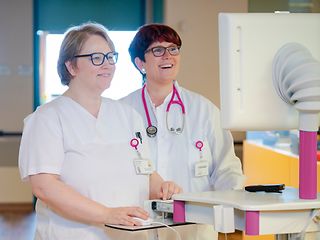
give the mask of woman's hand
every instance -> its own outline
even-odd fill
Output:
[[[154,172],[154,173],[150,175],[150,194],[149,198],[152,199],[161,199],[166,200],[171,199],[172,195],[178,193],[182,192],[182,188],[175,183],[171,181],[164,181],[161,177],[157,172]]]
[[[165,200],[171,199],[172,195],[175,194],[182,192],[182,188],[178,186],[178,185],[171,181],[164,181],[161,185],[160,193],[159,194],[159,198]]]
[[[117,208],[108,208],[107,213],[106,224],[113,224],[124,225],[128,226],[141,225],[137,221],[133,219],[133,217],[137,217],[145,220],[147,219],[149,215],[146,211],[139,207],[119,207]]]
[[[126,207],[110,208],[104,205],[94,201],[82,195],[60,180],[60,176],[51,174],[36,174],[29,177],[33,192],[36,196],[58,214],[63,217],[72,220],[88,224],[95,224],[99,225],[103,224],[119,224],[132,226],[135,225],[139,225],[139,223],[131,217],[138,217],[146,220],[148,217],[148,213],[139,207]]]

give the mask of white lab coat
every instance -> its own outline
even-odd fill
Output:
[[[87,197],[109,207],[130,206],[143,206],[143,201],[149,198],[149,175],[136,175],[134,168],[133,159],[137,158],[137,151],[130,146],[130,140],[135,137],[135,132],[142,132],[143,128],[141,118],[134,110],[118,102],[103,98],[98,117],[94,117],[80,105],[69,97],[61,96],[51,102],[40,107],[25,119],[25,124],[20,148],[19,165],[22,179],[27,180],[29,175],[41,173],[47,173],[60,175],[62,181]],[[67,239],[105,240],[110,239],[146,239],[146,233],[132,234],[128,232],[122,232],[101,226],[92,226],[69,220],[56,214],[39,199],[36,208],[37,218],[36,239],[54,240]],[[150,154],[146,143],[138,145],[138,149],[143,157],[148,158]]]
[[[145,92],[146,100],[152,124],[158,128],[158,132],[156,138],[151,138],[147,137],[151,151],[151,155],[155,163],[156,169],[161,176],[167,180],[171,180],[182,186],[185,192],[196,192],[213,190],[232,189],[238,189],[243,186],[244,178],[242,171],[240,160],[235,156],[232,136],[230,132],[221,128],[220,115],[219,109],[207,99],[200,95],[180,87],[176,81],[175,85],[179,93],[185,108],[185,126],[182,134],[178,135],[168,132],[166,124],[166,108],[171,98],[172,92],[168,95],[160,106],[155,107],[146,90]],[[142,101],[141,88],[121,100],[132,106],[140,113],[144,120],[145,128],[149,125],[148,124]],[[209,162],[209,176],[195,177],[195,164],[200,158],[200,151],[196,148],[195,143],[200,140],[204,143],[202,150],[203,158]],[[211,230],[195,230],[195,227],[185,226],[180,229],[194,229],[185,235],[190,239],[213,239],[209,232],[213,233],[212,226],[200,226]],[[181,109],[179,105],[175,104],[171,106],[169,114],[169,127],[173,126],[176,128],[181,126]]]

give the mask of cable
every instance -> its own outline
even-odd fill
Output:
[[[229,239],[228,238],[227,233],[224,233],[225,237],[225,240]]]
[[[307,229],[310,224],[317,215],[320,214],[320,210],[314,209],[313,210],[311,213],[311,215],[308,219],[304,227],[301,232],[293,235],[291,235],[291,239],[294,240],[299,240],[304,239],[306,232]]]
[[[178,240],[182,240],[181,239],[179,232],[175,230],[175,229],[168,225],[164,223],[160,222],[152,222],[149,224],[157,224],[162,225],[170,229],[176,233]]]

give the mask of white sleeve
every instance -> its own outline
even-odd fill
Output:
[[[62,131],[58,117],[54,111],[48,112],[36,111],[24,120],[24,128],[19,151],[19,166],[21,178],[24,180],[28,180],[28,176],[40,173],[60,174],[61,166],[64,159],[64,152]]]
[[[241,163],[239,159],[235,154],[234,150],[233,139],[230,131],[221,128],[220,113],[219,109],[212,105],[210,109],[210,117],[208,123],[208,138],[213,159],[213,171],[210,176],[210,183],[213,187],[216,190],[237,189],[241,189],[243,186],[245,178],[243,174],[242,169]]]

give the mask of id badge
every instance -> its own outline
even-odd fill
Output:
[[[134,159],[134,165],[136,172],[137,175],[147,175],[152,174],[153,170],[152,163],[150,160],[146,159]]]
[[[208,176],[209,172],[209,165],[208,161],[202,160],[198,161],[195,165],[195,176],[197,177]]]

